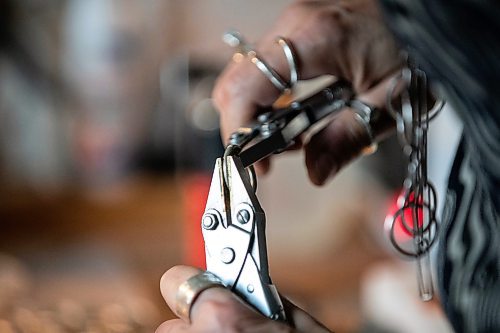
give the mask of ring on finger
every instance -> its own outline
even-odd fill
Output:
[[[378,145],[375,139],[375,134],[373,130],[373,126],[374,121],[378,118],[379,114],[379,109],[375,108],[360,100],[354,99],[349,102],[349,105],[354,112],[354,116],[357,121],[365,128],[367,135],[369,139],[369,145],[363,148],[362,153],[364,155],[369,155],[374,153],[378,150]]]
[[[176,296],[176,314],[182,319],[190,323],[191,321],[190,315],[192,306],[197,298],[204,290],[215,287],[225,287],[224,282],[212,273],[205,271],[190,278],[181,284],[178,289]]]
[[[296,59],[295,52],[292,47],[290,41],[289,41],[283,37],[278,37],[276,41],[282,48],[290,70],[290,80],[289,84],[290,88],[294,87],[298,80],[298,69]]]
[[[234,31],[224,33],[223,40],[232,47],[236,48],[236,52],[233,56],[233,60],[240,61],[247,56],[250,60],[273,85],[282,94],[291,92],[298,80],[298,68],[295,53],[289,41],[283,37],[278,37],[275,42],[282,48],[290,71],[290,81],[288,82],[284,79],[265,61],[260,57],[257,53],[245,40],[238,32]]]

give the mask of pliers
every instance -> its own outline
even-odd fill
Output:
[[[205,244],[207,270],[218,276],[227,287],[264,315],[274,320],[286,321],[284,309],[279,295],[270,278],[267,255],[265,227],[265,214],[256,196],[257,179],[253,167],[254,163],[272,154],[281,152],[293,145],[296,139],[318,122],[348,106],[354,95],[351,85],[347,81],[339,80],[321,91],[301,101],[294,101],[287,108],[269,110],[259,115],[255,121],[248,126],[239,128],[230,138],[223,157],[217,159],[205,210],[202,220],[202,231]]]

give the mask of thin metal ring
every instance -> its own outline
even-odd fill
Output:
[[[349,107],[354,111],[356,118],[365,128],[370,140],[370,143],[374,142],[375,137],[371,125],[372,118],[376,117],[375,116],[376,109],[364,102],[356,99],[349,101]]]
[[[197,298],[204,290],[215,287],[225,287],[221,279],[212,273],[205,271],[190,278],[179,286],[176,296],[176,312],[179,317],[190,323],[191,321],[190,315],[192,306]]]
[[[437,238],[438,228],[437,220],[433,219],[429,222],[429,227],[422,238],[422,239],[426,239],[427,245],[425,248],[421,248],[415,251],[406,250],[400,245],[396,239],[395,230],[396,224],[396,220],[400,214],[404,214],[402,210],[398,210],[392,218],[392,222],[389,231],[389,237],[392,244],[395,249],[401,254],[408,257],[412,257],[417,258],[423,254],[427,253],[435,242]]]
[[[276,41],[282,48],[286,59],[290,69],[290,82],[287,83],[277,72],[262,59],[258,56],[256,51],[245,40],[238,31],[229,31],[224,34],[223,37],[224,42],[230,46],[237,49],[236,53],[239,57],[234,59],[240,59],[245,56],[250,58],[251,62],[256,65],[256,66],[273,85],[281,93],[289,93],[298,80],[298,74],[297,63],[295,57],[295,53],[289,41],[282,37],[278,37]]]
[[[374,119],[378,117],[379,110],[360,100],[354,99],[349,102],[349,107],[353,110],[355,119],[364,127],[366,131],[369,138],[370,144],[363,148],[362,153],[364,155],[368,155],[372,154],[376,152],[378,148],[378,144],[375,140],[375,135],[371,125]]]
[[[429,204],[413,203],[414,202],[406,204],[397,211],[396,212],[393,217],[395,221],[393,222],[396,223],[400,217],[400,224],[406,232],[412,236],[418,235],[420,233],[424,233],[428,232],[431,225],[435,219],[435,214],[431,210]],[[417,220],[417,226],[415,226],[415,222],[411,222],[414,224],[410,226],[405,216],[405,212],[408,210],[414,211],[415,209],[420,210],[429,210],[429,221],[425,225],[419,226]]]
[[[411,73],[410,69],[406,68],[402,70],[402,72],[392,79],[390,83],[386,97],[386,105],[390,115],[399,123],[402,128],[400,129],[402,132],[406,132],[406,126],[399,111],[394,109],[392,102],[397,85],[398,86],[402,81],[405,85],[409,85],[411,80]],[[430,121],[434,119],[440,112],[443,108],[446,103],[444,100],[440,99],[441,100],[437,100],[431,110],[422,115],[422,118],[426,117]]]
[[[282,48],[290,70],[290,78],[289,87],[292,88],[297,83],[298,79],[298,70],[295,53],[291,45],[290,41],[289,41],[283,37],[278,37],[276,41]]]
[[[253,51],[248,52],[248,57],[249,56],[252,63],[256,65],[256,66],[270,81],[278,90],[282,93],[288,92],[290,89],[290,85],[286,83],[282,77],[273,69],[265,62],[260,58],[257,55],[256,51],[252,50]]]

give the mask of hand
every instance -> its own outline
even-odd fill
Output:
[[[386,86],[391,75],[400,68],[399,52],[390,33],[385,28],[375,0],[334,1],[330,0],[305,1],[296,2],[287,8],[275,25],[259,42],[256,47],[259,56],[263,59],[284,78],[289,77],[289,69],[281,48],[275,44],[274,40],[278,35],[287,38],[293,45],[298,59],[299,75],[300,79],[307,79],[326,74],[336,75],[352,82],[359,99],[371,105],[381,108],[385,105]],[[221,116],[221,134],[225,141],[234,130],[254,118],[260,108],[271,105],[281,94],[256,67],[248,60],[229,64],[217,81],[213,96]],[[305,146],[306,163],[311,181],[316,184],[322,184],[345,164],[360,153],[370,140],[366,128],[355,119],[352,112],[345,110],[327,127],[314,136]],[[388,128],[387,117],[382,121],[375,134],[379,135]],[[270,168],[268,159],[257,166],[259,171],[265,172]]]
[[[291,326],[271,320],[257,312],[228,290],[222,288],[211,288],[204,291],[197,297],[191,309],[191,324],[184,319],[177,319],[166,321],[157,329],[155,333],[200,332],[296,332],[325,333],[329,331],[301,309],[284,300],[286,314]],[[167,271],[162,278],[160,284],[162,294],[170,308],[175,312],[177,290],[182,283],[191,277],[201,272],[198,268],[184,266],[176,266]]]

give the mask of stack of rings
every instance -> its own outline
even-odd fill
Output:
[[[282,94],[291,92],[298,80],[298,71],[296,57],[290,41],[283,37],[278,37],[275,42],[282,48],[290,70],[290,81],[288,82],[284,79],[258,55],[256,51],[250,46],[238,32],[231,31],[224,34],[223,39],[228,45],[237,49],[233,59],[237,61],[246,57],[265,75],[277,90],[279,90]]]

